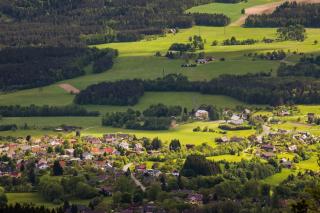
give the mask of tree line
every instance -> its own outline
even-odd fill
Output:
[[[93,64],[93,72],[100,72],[111,68],[113,64],[113,58],[117,56],[117,51],[112,49],[99,50],[94,48],[74,48],[52,47],[26,47],[24,48],[5,48],[0,51],[0,90],[4,91],[39,87],[51,84],[55,82],[80,76],[85,74],[84,67],[90,64]]]
[[[13,105],[9,106],[0,106],[0,114],[4,117],[26,117],[47,116],[98,116],[100,112],[94,111],[88,111],[84,108],[76,105],[64,106],[47,106],[49,105],[40,106],[32,105],[28,106]]]
[[[320,4],[300,4],[296,2],[286,2],[281,5],[277,7],[275,11],[271,14],[249,15],[245,22],[245,27],[282,27],[292,25],[302,25],[306,27],[320,28]]]

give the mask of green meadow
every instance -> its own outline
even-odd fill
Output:
[[[255,6],[263,4],[266,4],[279,1],[281,0],[249,0],[246,2],[242,2],[234,4],[218,3],[212,3],[198,6],[191,8],[187,10],[187,13],[208,13],[212,14],[217,13],[222,13],[229,17],[230,17],[231,21],[235,21],[241,17],[241,10],[244,9]]]

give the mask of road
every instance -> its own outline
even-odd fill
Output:
[[[131,178],[138,187],[140,187],[143,192],[147,191],[146,190],[146,187],[134,176],[132,172],[131,172],[130,176]],[[125,165],[124,165],[122,170],[125,172],[127,172],[127,171],[132,164],[133,163],[129,163]]]

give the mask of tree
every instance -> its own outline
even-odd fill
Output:
[[[158,196],[161,191],[161,186],[158,184],[152,184],[149,189],[148,188],[147,195],[149,200],[153,201],[157,200]]]
[[[175,139],[171,140],[169,147],[170,150],[173,151],[177,151],[181,149],[181,145],[179,140],[178,139]]]
[[[157,150],[162,148],[162,141],[157,137],[153,139],[151,143],[152,149]]]
[[[285,27],[281,27],[277,29],[278,38],[282,40],[291,40],[304,41],[306,38],[306,32],[305,28],[301,25],[292,25]]]
[[[55,162],[54,160],[53,171],[53,175],[55,176],[59,176],[63,175],[63,170],[62,166],[61,166],[59,161],[57,159]]]
[[[202,155],[190,155],[188,156],[187,156],[186,160],[182,168],[181,173],[183,176],[187,176],[187,177],[200,175],[207,176],[218,174],[220,173],[220,169],[219,164],[216,163],[208,160]]]

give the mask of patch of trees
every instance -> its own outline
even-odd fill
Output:
[[[74,48],[52,47],[43,47],[41,48],[29,47],[23,48],[5,48],[0,51],[0,90],[10,90],[31,88],[45,86],[61,80],[73,78],[85,74],[84,67],[93,62],[95,72],[111,68],[113,57],[117,56],[117,51],[110,49],[100,50],[92,48]],[[103,60],[104,63],[99,62]]]
[[[84,108],[74,105],[66,106],[47,106],[49,105],[39,106],[33,105],[27,106],[13,105],[11,106],[0,106],[0,115],[4,116],[5,117],[25,117],[46,116],[98,116],[99,112],[95,111],[89,112],[91,111],[88,111]]]
[[[194,13],[193,15],[195,20],[195,24],[201,26],[225,26],[229,24],[230,24],[230,18],[223,14],[216,14],[198,13]]]
[[[242,130],[248,130],[252,129],[252,127],[248,125],[241,125],[237,126],[239,125],[222,124],[217,127],[223,130],[233,131]]]
[[[237,40],[236,37],[232,36],[234,37],[232,37],[229,39],[224,40],[223,43],[224,46],[239,45],[252,45],[258,42],[258,41],[253,39]]]
[[[144,88],[143,84],[141,80],[120,80],[122,81],[110,82],[104,82],[89,86],[78,94],[76,96],[74,100],[75,104],[88,104],[109,105],[121,105],[119,106],[128,105],[133,105],[137,103],[139,99],[144,93]]]
[[[247,54],[248,57],[252,57],[257,59],[270,60],[282,60],[286,58],[286,53],[282,50],[273,50],[275,51],[264,53],[259,53],[261,54],[256,53],[252,54],[252,53]]]
[[[201,155],[190,155],[188,156],[187,156],[186,160],[181,170],[181,175],[189,177],[198,176],[198,175],[207,176],[216,175],[220,173],[221,173],[221,171],[219,166],[220,165],[216,163],[208,160],[203,156]]]
[[[41,179],[38,187],[41,194],[45,200],[59,204],[61,204],[63,199],[69,197],[75,197],[81,199],[89,199],[93,198],[98,195],[98,190],[94,187],[89,184],[84,176],[76,176],[64,177],[60,179],[54,179],[48,176],[43,176]]]
[[[143,114],[139,111],[135,111],[129,108],[126,112],[121,112],[107,113],[102,120],[102,125],[106,126],[110,126],[120,128],[140,130],[165,130],[169,129],[171,125],[172,119],[171,117],[167,117],[169,114],[169,112],[159,113],[159,111],[155,110],[155,106],[151,106],[150,108],[145,110]],[[177,112],[175,108],[176,107],[172,107],[174,115]],[[165,108],[169,109],[166,106]]]
[[[299,4],[296,2],[286,2],[281,5],[271,14],[251,15],[246,19],[245,24],[246,27],[283,27],[291,25],[298,25],[296,24],[302,25],[306,27],[311,27],[316,28],[320,27],[320,4]]]

